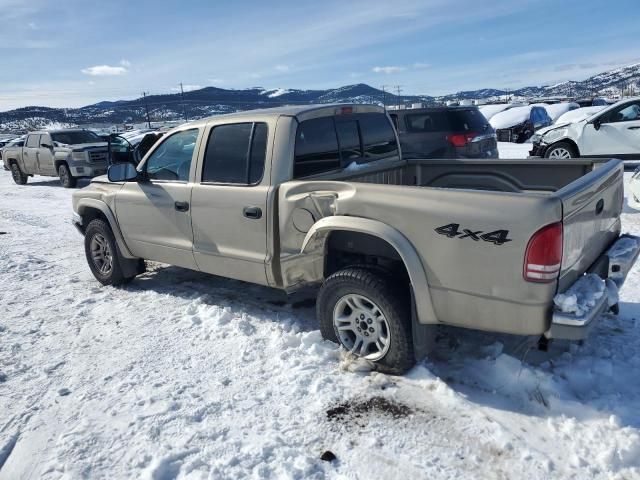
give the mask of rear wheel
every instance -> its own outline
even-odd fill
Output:
[[[401,374],[413,366],[415,360],[412,341],[408,295],[392,287],[392,283],[386,276],[361,268],[349,268],[335,273],[326,280],[319,293],[317,304],[317,313],[323,338],[339,343],[352,354],[373,362],[378,370],[386,373]]]
[[[104,285],[121,285],[129,282],[135,277],[126,277],[122,271],[120,254],[114,236],[110,227],[103,219],[94,219],[88,225],[85,232],[85,252],[87,261],[92,272],[97,280]]]
[[[548,149],[545,155],[546,158],[555,159],[567,159],[576,158],[579,156],[574,146],[567,142],[559,142]]]
[[[15,161],[11,165],[11,169],[12,177],[15,183],[19,185],[24,185],[26,184],[28,179],[27,175],[22,172],[19,166]]]
[[[61,184],[64,188],[74,188],[77,183],[77,178],[73,177],[67,164],[62,163],[58,168],[58,171]]]

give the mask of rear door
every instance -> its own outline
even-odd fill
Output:
[[[569,184],[555,193],[561,199],[563,208],[563,236],[564,240],[560,284],[560,291],[564,290],[589,268],[619,234],[620,230],[620,216],[623,204],[623,162],[612,161]]]
[[[583,147],[581,152],[582,156],[597,155],[614,155],[640,157],[640,99],[620,106],[604,114],[600,117],[600,128],[596,129],[593,123],[586,124],[583,133]]]
[[[265,264],[267,253],[267,229],[269,214],[267,207],[267,197],[269,190],[269,178],[264,174],[266,161],[271,152],[269,137],[273,138],[274,122],[271,126],[266,122],[239,122],[209,126],[205,132],[204,157],[196,173],[197,179],[193,189],[191,202],[194,240],[194,257],[199,268],[207,272],[259,284],[268,285]]]

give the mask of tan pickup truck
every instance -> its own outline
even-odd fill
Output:
[[[587,159],[559,160],[505,160],[495,159],[403,160],[391,121],[381,108],[368,105],[323,105],[259,110],[206,118],[169,131],[148,153],[138,167],[126,163],[109,167],[108,177],[99,177],[73,195],[74,222],[84,235],[86,258],[95,277],[105,285],[124,284],[141,272],[147,259],[290,291],[318,285],[317,314],[323,336],[376,364],[381,371],[400,373],[410,367],[424,350],[425,326],[444,324],[488,331],[553,338],[583,339],[600,314],[611,306],[608,295],[599,295],[587,307],[572,313],[554,308],[554,297],[576,285],[588,271],[621,284],[638,255],[640,245],[634,237],[620,236],[623,199],[623,165],[618,161],[595,163]]]

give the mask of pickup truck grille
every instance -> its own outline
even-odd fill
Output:
[[[107,152],[89,152],[89,162],[92,163],[105,163],[107,160]]]
[[[497,131],[496,129],[497,140],[501,142],[510,142],[512,137],[512,133],[510,129],[498,129]]]

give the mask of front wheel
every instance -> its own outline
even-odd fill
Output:
[[[545,158],[556,159],[567,159],[576,158],[579,156],[576,150],[570,143],[566,142],[559,142],[548,149],[545,155]]]
[[[74,188],[77,183],[77,178],[73,177],[67,164],[64,163],[59,166],[58,171],[61,184],[64,188]]]
[[[22,172],[18,164],[14,162],[14,163],[11,164],[11,169],[12,177],[15,183],[19,185],[24,185],[26,184],[28,179],[27,175]]]
[[[86,258],[90,268],[93,274],[98,281],[104,285],[121,285],[129,282],[135,277],[126,277],[122,271],[120,254],[112,231],[109,225],[103,219],[93,219],[86,228],[84,241]]]
[[[336,272],[326,279],[319,293],[317,304],[317,313],[323,338],[339,343],[352,354],[371,361],[379,371],[392,374],[401,374],[413,366],[415,361],[411,331],[409,304],[407,292],[398,291],[392,287],[392,282],[384,276],[361,268],[350,268]]]

